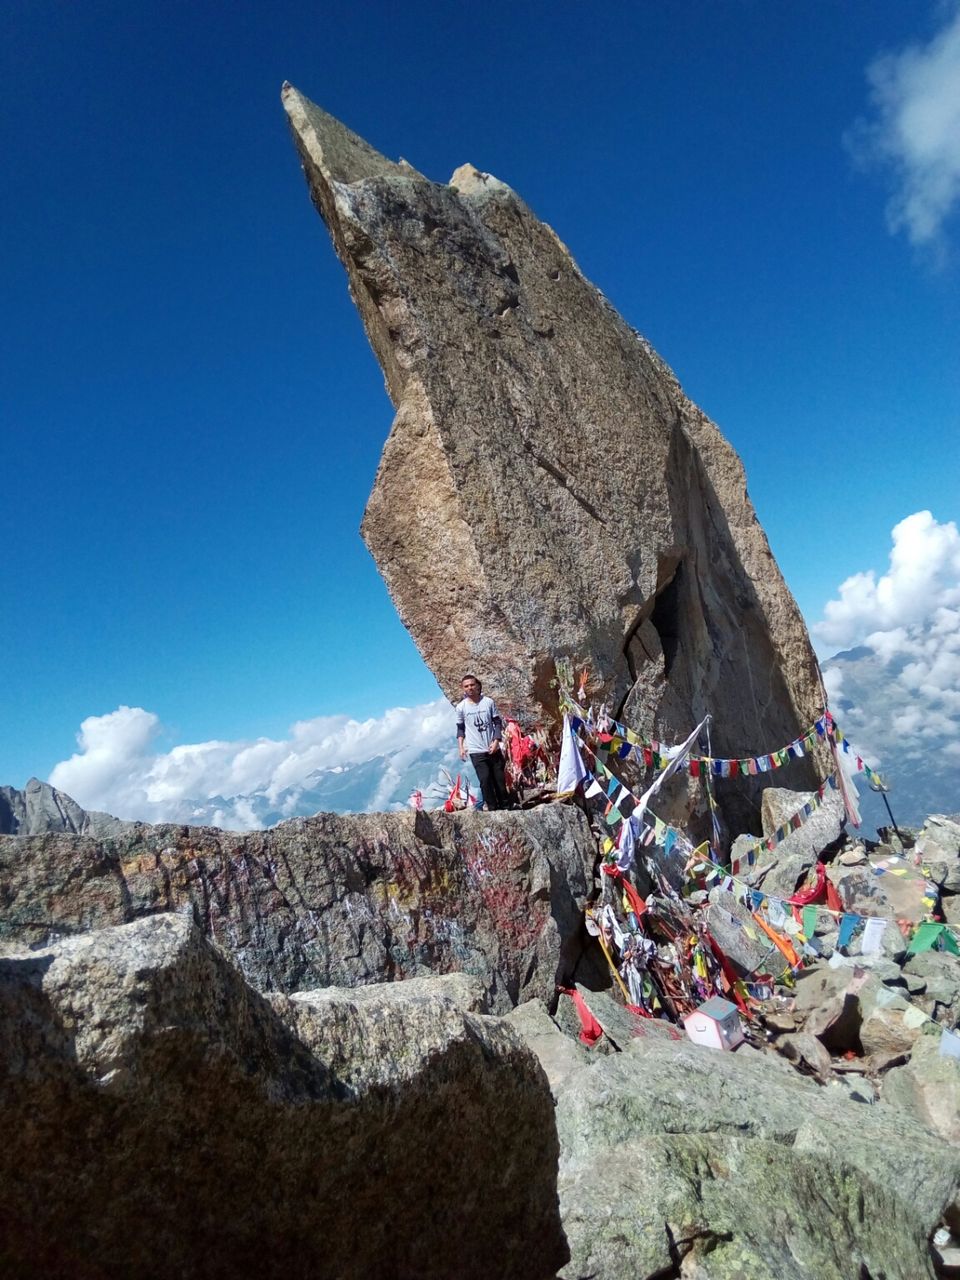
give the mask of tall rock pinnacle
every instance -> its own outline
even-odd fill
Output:
[[[404,162],[389,161],[287,84],[282,96],[311,193],[341,259],[396,411],[361,528],[404,623],[448,696],[457,697],[461,674],[475,669],[497,699],[518,712],[541,720],[556,710],[550,683],[557,655],[587,663],[627,722],[662,739],[680,738],[708,711],[714,715],[713,752],[739,756],[780,747],[816,718],[818,701],[815,662],[807,632],[750,503],[740,460],[717,428],[683,393],[673,373],[584,276],[556,234],[504,183],[466,164],[446,184],[429,181]]]

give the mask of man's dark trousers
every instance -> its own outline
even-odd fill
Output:
[[[502,750],[492,754],[487,752],[469,754],[478,778],[485,806],[489,810],[507,809],[510,803],[505,780],[505,763]]]

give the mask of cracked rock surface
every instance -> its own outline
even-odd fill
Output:
[[[512,1016],[552,1078],[561,1148],[559,1180],[560,1204],[572,1258],[561,1274],[568,1280],[593,1277],[615,1280],[676,1276],[689,1280],[846,1280],[867,1275],[897,1280],[933,1277],[928,1240],[960,1188],[960,1153],[925,1130],[915,1119],[881,1103],[871,1106],[823,1088],[769,1055],[743,1047],[733,1054],[713,1051],[671,1037],[664,1024],[645,1022],[614,1052],[558,1071],[554,1041],[564,1043],[561,1031]],[[595,994],[590,1007],[603,1008]]]
[[[528,812],[335,815],[291,820],[267,831],[232,833],[213,828],[131,824],[117,837],[95,840],[62,833],[0,838],[0,942],[42,944],[58,936],[129,921],[159,912],[183,910],[234,957],[248,981],[258,990],[292,992],[327,986],[349,986],[458,971],[480,979],[490,1011],[505,1012],[524,999],[552,997],[558,976],[574,969],[582,936],[582,911],[592,880],[595,847],[584,814],[570,807],[546,806]]]

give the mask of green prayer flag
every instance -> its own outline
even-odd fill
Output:
[[[908,950],[908,955],[917,954],[933,948],[944,930],[944,924],[936,922],[925,922],[920,924],[912,938]]]
[[[803,932],[808,939],[814,935],[816,927],[817,915],[817,908],[813,905],[805,905],[802,911],[802,926]]]

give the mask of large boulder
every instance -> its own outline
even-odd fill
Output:
[[[671,1275],[707,1280],[844,1280],[867,1275],[906,1280],[932,1276],[928,1241],[960,1187],[960,1154],[893,1107],[865,1105],[795,1074],[783,1061],[741,1047],[734,1055],[650,1035],[633,1040],[626,1052],[594,1059],[589,1066],[566,1076],[556,1087],[561,1209],[572,1256],[563,1276],[629,1280]]]
[[[845,865],[838,860],[830,867],[830,874],[845,910],[866,916],[879,916],[893,923],[900,920],[915,924],[929,916],[937,895],[935,887],[914,867],[898,860],[872,858],[859,865]],[[905,944],[898,950],[905,951]]]
[[[667,741],[688,732],[708,707],[714,716],[712,746],[717,755],[741,756],[790,742],[815,719],[819,697],[813,652],[797,606],[783,580],[747,494],[742,464],[717,428],[683,393],[671,371],[584,276],[563,244],[505,183],[466,164],[446,183],[431,182],[404,162],[391,162],[287,84],[282,95],[312,197],[330,233],[397,411],[361,528],[405,625],[447,694],[454,697],[466,669],[488,677],[489,691],[519,712],[540,720],[556,711],[554,659],[563,654],[587,663],[615,707],[642,730]],[[810,760],[791,764],[790,781],[808,786],[814,775]]]
[[[750,878],[751,882],[762,886],[765,892],[772,895],[788,897],[801,887],[813,869],[821,854],[834,848],[840,841],[846,816],[842,799],[838,791],[828,787],[824,792],[820,805],[798,829],[790,831],[771,853],[762,848]],[[761,817],[764,836],[769,836],[788,823],[790,818],[807,803],[817,801],[816,793],[803,793],[780,787],[767,787],[762,796]],[[746,849],[746,837],[741,837],[731,856],[743,858]]]
[[[781,975],[786,966],[786,960],[755,921],[749,909],[731,893],[715,887],[710,894],[710,901],[705,912],[706,927],[740,977],[755,980],[759,974]]]
[[[505,1021],[466,1011],[481,999],[480,987],[459,976],[368,989],[265,998],[253,991],[218,949],[184,916],[161,915],[0,958],[0,1101],[5,1121],[0,1160],[0,1272],[13,1280],[35,1276],[220,1278],[309,1276],[364,1280],[371,1276],[550,1278],[568,1256],[556,1206],[557,1140],[549,1085],[536,1059]]]
[[[941,1054],[941,1035],[931,1028],[931,1034],[924,1035],[918,1039],[906,1064],[894,1068],[883,1077],[882,1097],[889,1105],[902,1109],[927,1128],[940,1135],[955,1146],[960,1146],[960,1059]]]
[[[930,872],[932,880],[950,894],[960,893],[960,820],[942,815],[931,815],[925,821],[922,829],[915,842],[915,849]]]
[[[585,815],[573,807],[545,806],[530,812],[338,815],[292,820],[264,832],[232,833],[213,828],[139,825],[105,841],[64,834],[0,838],[0,941],[44,943],[55,937],[182,908],[190,909],[206,933],[234,956],[248,981],[259,990],[291,992],[325,986],[346,986],[458,971],[480,979],[492,1012],[504,1012],[523,999],[553,997],[557,981],[574,970],[583,937],[582,911],[592,880],[595,846]]]

